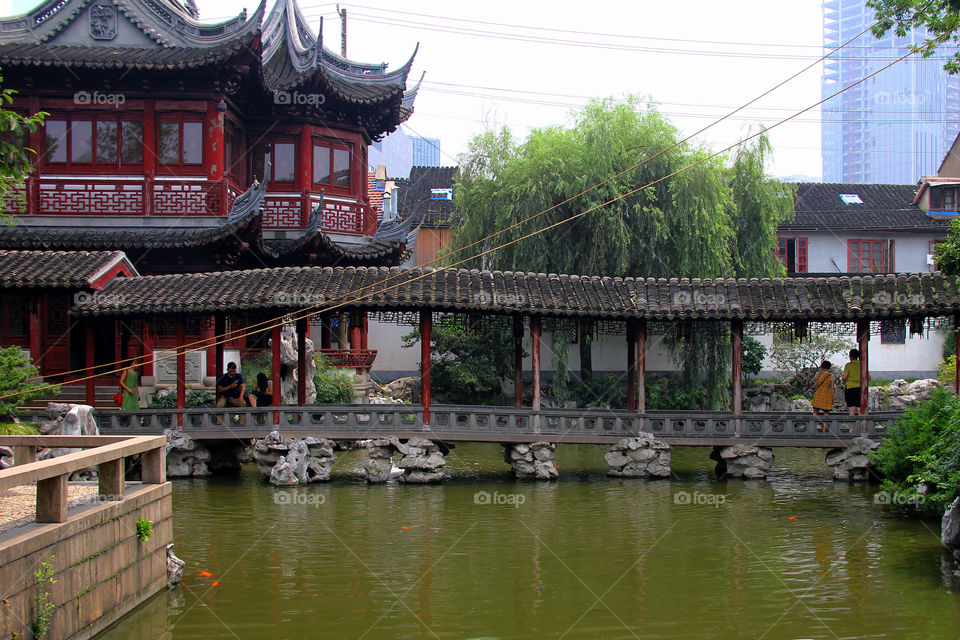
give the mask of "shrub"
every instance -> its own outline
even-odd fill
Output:
[[[185,405],[187,408],[206,407],[213,407],[215,404],[215,400],[214,395],[204,390],[193,389],[187,392],[185,400]]]
[[[747,375],[757,376],[760,373],[767,351],[763,344],[758,340],[750,336],[744,336],[742,344],[742,358],[741,362],[742,372]]]
[[[354,399],[353,377],[345,371],[330,367],[322,368],[318,367],[314,380],[317,394],[315,402],[319,404],[352,404]]]
[[[149,404],[148,408],[153,409],[172,409],[177,407],[176,394],[175,392],[164,391],[153,395]]]
[[[938,379],[946,385],[951,387],[955,385],[956,377],[956,355],[951,355],[938,365]]]
[[[885,477],[881,489],[911,498],[919,496],[918,486],[923,485],[926,491],[922,500],[905,500],[923,510],[941,511],[960,494],[960,399],[947,389],[935,389],[929,398],[907,410],[877,451],[871,455],[878,469]]]
[[[18,407],[30,401],[48,394],[53,394],[59,392],[59,387],[47,388],[43,385],[31,380],[38,377],[39,371],[23,353],[20,348],[15,346],[0,349],[0,418],[7,418],[12,417]]]
[[[39,435],[39,428],[35,423],[27,422],[20,422],[16,423],[0,423],[0,435],[5,436]]]

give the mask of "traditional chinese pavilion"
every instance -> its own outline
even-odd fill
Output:
[[[377,212],[371,208],[366,183],[367,147],[409,117],[416,92],[407,82],[413,58],[392,72],[383,64],[362,64],[324,49],[320,35],[313,35],[294,0],[278,0],[267,15],[263,3],[253,13],[215,24],[199,23],[195,4],[181,5],[171,0],[48,0],[29,14],[0,20],[0,60],[5,86],[19,91],[14,109],[49,112],[45,127],[21,142],[37,151],[34,174],[27,180],[25,210],[19,212],[19,226],[0,233],[0,249],[125,250],[142,273],[168,273],[268,266],[347,263],[386,266],[403,262],[406,238],[394,232],[389,239],[377,238]]]
[[[171,0],[48,0],[28,14],[0,19],[0,62],[4,87],[19,91],[12,108],[25,114],[48,112],[44,128],[17,141],[37,152],[21,206],[9,209],[17,225],[0,229],[0,251],[123,252],[131,267],[141,274],[172,274],[288,266],[399,266],[410,256],[410,222],[378,223],[378,212],[371,206],[366,179],[368,145],[396,129],[411,113],[418,86],[407,86],[413,58],[396,69],[349,60],[324,48],[321,34],[313,34],[295,0],[277,0],[268,13],[265,4],[222,23],[201,23],[192,0],[183,5]],[[14,287],[5,289],[0,300],[0,344],[30,345],[44,376],[66,371],[88,350],[96,351],[98,361],[109,362],[124,352],[116,326],[96,331],[93,348],[68,332],[57,333],[78,292],[65,286],[33,297]],[[188,329],[187,339],[213,333],[212,322]],[[157,335],[158,346],[172,346],[174,336]],[[51,329],[27,337],[25,326]]]

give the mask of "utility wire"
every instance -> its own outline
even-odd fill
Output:
[[[138,356],[66,372],[61,375],[94,369],[100,372],[71,381],[81,382],[121,371],[124,367],[103,371],[107,367],[127,363],[145,364],[170,359],[186,353],[207,349],[248,334],[252,328],[260,327],[265,330],[323,313],[327,313],[403,285],[433,275],[434,271],[428,271],[394,284],[348,300],[343,300],[329,307],[325,307],[326,301],[271,319],[219,335],[178,346],[175,353],[159,357]],[[657,179],[597,205],[497,246],[486,249],[474,255],[437,268],[436,273],[447,270],[533,236],[547,231],[661,182],[682,172],[695,167],[771,130],[820,105],[832,98],[856,86],[916,52],[911,51],[901,57],[829,96],[739,141]],[[528,217],[467,245],[450,254],[455,255],[541,216],[597,188],[677,147],[779,88],[814,65],[810,65],[720,119],[688,137],[591,187],[549,208]],[[392,278],[388,278],[345,294],[344,298],[385,284]],[[869,28],[842,44],[838,49],[862,36]],[[26,392],[17,392],[0,396],[1,399],[18,396]],[[31,391],[45,390],[59,385],[34,387]],[[437,258],[426,266],[435,264],[442,259]],[[399,279],[407,272],[402,272],[395,277]],[[330,303],[338,302],[335,298]]]

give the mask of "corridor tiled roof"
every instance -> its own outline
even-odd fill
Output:
[[[224,312],[251,310],[294,310],[300,307],[283,301],[310,300],[325,306],[343,303],[346,308],[409,310],[430,308],[441,311],[504,313],[519,312],[544,315],[623,319],[675,320],[682,319],[738,319],[762,321],[801,320],[843,321],[864,318],[939,316],[960,313],[960,292],[957,278],[934,274],[904,274],[821,278],[743,279],[642,279],[491,271],[337,267],[333,268],[292,267],[258,270],[137,277],[118,280],[109,287],[109,293],[118,294],[74,310],[77,315],[117,315]]]
[[[87,286],[113,265],[125,259],[123,252],[116,251],[7,251],[0,250],[0,288],[79,288]]]

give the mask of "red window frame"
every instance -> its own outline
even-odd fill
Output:
[[[941,211],[955,211],[958,209],[957,200],[957,188],[954,186],[932,186],[930,196],[930,209]]]
[[[311,156],[311,184],[316,188],[339,190],[345,193],[350,193],[354,185],[353,167],[354,151],[353,144],[319,138],[313,138]],[[346,185],[336,183],[334,178],[335,174],[335,151],[346,151],[348,155],[347,165],[348,169]],[[328,152],[329,171],[327,181],[317,181],[314,163],[318,150],[324,150]]]
[[[775,254],[788,273],[804,273],[808,272],[808,238],[802,237],[778,237],[778,245]],[[788,243],[793,240],[795,244],[794,256],[796,269],[791,269],[788,260],[789,256]]]
[[[146,147],[142,139],[144,123],[143,116],[135,113],[128,112],[106,113],[94,112],[90,113],[66,114],[55,114],[47,117],[43,130],[43,156],[45,166],[55,170],[76,170],[97,173],[109,173],[142,172],[144,154]],[[116,160],[104,161],[97,157],[99,152],[97,140],[98,132],[98,123],[113,123],[116,127]],[[90,123],[91,132],[90,143],[90,161],[73,161],[73,138],[71,134],[75,123]],[[65,133],[62,139],[65,145],[66,161],[51,161],[49,157],[50,150],[47,143],[47,126],[53,122],[65,122]],[[136,123],[140,125],[140,159],[126,163],[123,159],[123,141],[124,123]]]
[[[159,169],[173,170],[177,174],[187,173],[202,174],[205,150],[203,142],[205,138],[205,126],[202,116],[184,115],[162,115],[156,119],[156,163]],[[161,157],[161,132],[164,124],[176,123],[178,130],[177,162],[164,162]],[[195,162],[184,162],[184,143],[187,137],[184,132],[185,123],[200,124],[200,158]]]
[[[893,241],[889,239],[849,239],[847,242],[848,252],[847,272],[852,273],[890,273],[894,271],[891,258]],[[874,258],[879,252],[879,269],[873,269]],[[865,263],[869,268],[863,269]]]
[[[298,141],[292,137],[278,137],[278,138],[265,141],[257,146],[254,161],[254,173],[258,180],[262,176],[268,180],[271,187],[278,186],[287,189],[293,189],[297,181],[297,174],[300,168],[299,149]],[[276,164],[273,160],[273,147],[278,144],[292,145],[294,169],[290,180],[277,180],[275,176]],[[269,169],[266,168],[266,157],[268,153],[272,155]]]

